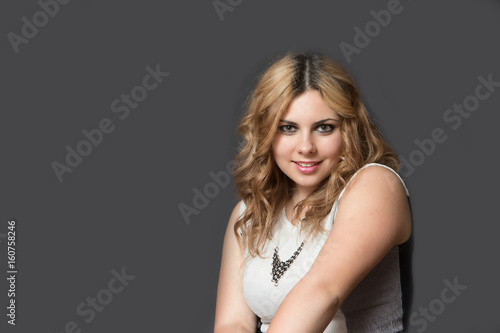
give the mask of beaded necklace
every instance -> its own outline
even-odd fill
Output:
[[[273,258],[271,275],[272,277],[272,281],[277,288],[279,280],[288,269],[295,260],[302,250],[305,241],[303,241],[294,253],[289,259],[285,261],[281,261],[278,253],[279,247],[275,246]],[[286,213],[286,206],[284,210],[285,219],[287,220]],[[304,216],[301,221],[305,219]]]

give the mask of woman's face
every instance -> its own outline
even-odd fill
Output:
[[[338,164],[341,153],[342,141],[339,129],[340,123],[340,118],[324,101],[318,90],[309,90],[294,99],[280,121],[278,129],[272,145],[273,158],[282,172],[295,182],[300,199],[304,198],[314,190],[331,172]]]

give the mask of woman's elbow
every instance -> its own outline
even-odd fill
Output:
[[[327,311],[335,313],[340,307],[342,303],[344,298],[339,290],[333,286],[330,279],[326,279],[318,278],[314,276],[308,276],[306,275],[309,280],[309,284],[313,294],[317,296],[321,297],[326,304],[328,309]]]
[[[214,333],[255,333],[255,329],[252,330],[251,328],[247,327],[243,326],[245,325],[235,323],[235,324],[224,325],[220,326],[216,326],[214,329]]]

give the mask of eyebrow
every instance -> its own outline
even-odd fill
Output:
[[[320,120],[312,124],[315,125],[319,125],[317,124],[323,123],[330,120],[334,121],[339,122],[339,119],[327,118],[326,119]],[[280,119],[280,123],[281,122],[288,124],[297,126],[297,123],[288,120]]]

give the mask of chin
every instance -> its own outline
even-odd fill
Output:
[[[305,182],[298,179],[296,182],[293,178],[292,180],[297,186],[305,188],[317,188],[320,184],[321,186],[322,182],[327,178],[325,177],[320,180],[310,181]]]

